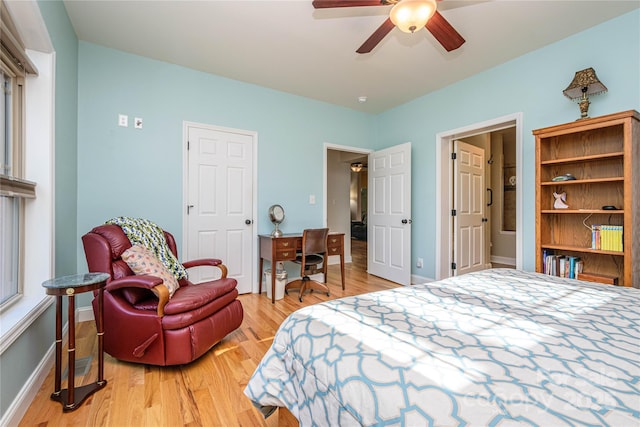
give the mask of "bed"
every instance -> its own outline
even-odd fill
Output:
[[[340,426],[363,425],[397,426],[514,425],[591,425],[640,426],[640,290],[589,283],[508,269],[492,269],[435,282],[339,299],[303,308],[291,314],[281,325],[272,344],[249,381],[245,393],[267,417],[278,407],[285,407],[305,426]]]

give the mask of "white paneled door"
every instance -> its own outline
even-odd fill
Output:
[[[255,140],[256,136],[252,132],[232,130],[190,123],[185,125],[188,142],[187,156],[188,162],[186,222],[187,234],[185,259],[220,258],[228,268],[228,276],[238,280],[238,292],[243,293],[251,292],[253,280],[252,268],[255,264],[253,257],[253,184]],[[210,280],[216,277],[217,269],[201,267],[189,270],[189,278],[195,283]]]
[[[368,163],[368,186],[369,190],[368,219],[368,273],[378,276],[403,285],[410,285],[411,281],[411,143],[406,143],[369,154]]]
[[[456,263],[456,267],[453,271],[454,276],[485,269],[485,231],[486,225],[484,196],[485,192],[484,149],[459,141],[454,141],[454,150],[456,157],[454,164],[454,177],[455,209],[456,213],[454,217],[454,259]]]

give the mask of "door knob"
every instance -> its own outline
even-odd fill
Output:
[[[245,222],[246,225],[250,225],[252,224],[252,220],[248,219],[246,219]]]
[[[400,222],[402,222],[402,224],[407,224],[407,223],[411,224],[412,222],[412,220],[410,219],[406,220],[408,219],[404,219]]]

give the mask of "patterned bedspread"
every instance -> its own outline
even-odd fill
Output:
[[[285,319],[266,354],[245,389],[245,394],[267,415],[278,406],[287,407],[303,426],[349,426],[353,425],[442,426],[472,425],[493,426],[533,425],[537,426],[584,425],[639,426],[640,419],[640,290],[595,284],[506,269],[494,269],[435,282],[334,300],[300,309]]]

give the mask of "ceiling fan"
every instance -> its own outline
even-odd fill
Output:
[[[368,53],[396,26],[403,31],[412,33],[425,26],[447,51],[455,50],[464,44],[465,40],[441,14],[436,10],[436,0],[312,0],[313,7],[317,9],[343,7],[376,6],[384,6],[393,5],[389,16],[383,23],[355,52],[362,54]]]

